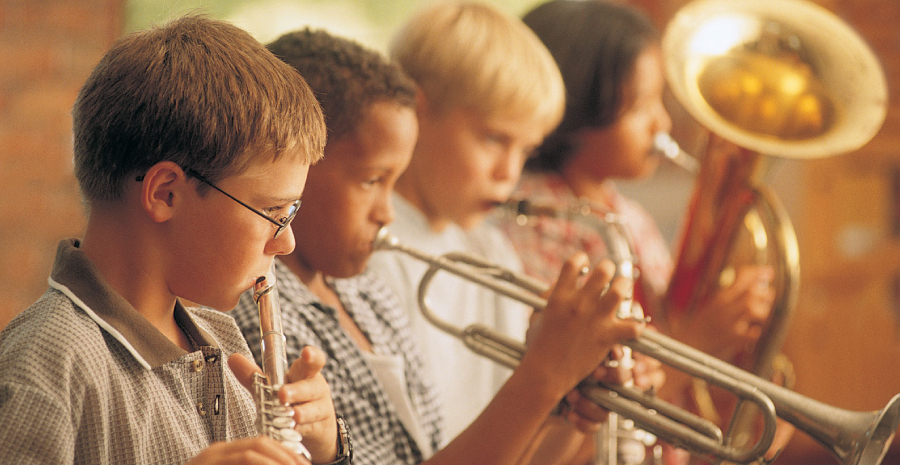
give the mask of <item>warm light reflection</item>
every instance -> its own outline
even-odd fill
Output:
[[[713,55],[720,55],[726,53],[737,45],[743,43],[749,38],[758,36],[759,22],[745,16],[731,15],[723,15],[701,25],[693,35],[689,45],[691,51],[695,53]]]

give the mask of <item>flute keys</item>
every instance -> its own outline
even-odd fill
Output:
[[[293,417],[293,410],[291,407],[284,405],[278,405],[271,408],[270,413],[275,416],[284,417]]]
[[[274,427],[279,429],[292,428],[296,425],[295,421],[291,418],[287,417],[275,417],[271,419],[271,423]]]
[[[279,434],[282,442],[300,442],[302,439],[302,435],[294,429],[290,428],[287,428],[279,430]]]

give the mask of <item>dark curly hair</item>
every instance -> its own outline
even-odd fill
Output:
[[[615,122],[623,104],[622,87],[631,78],[637,57],[648,47],[659,44],[660,38],[658,30],[644,13],[633,6],[610,0],[552,0],[534,8],[523,17],[523,22],[531,28],[547,47],[555,59],[563,76],[567,95],[567,104],[562,122],[552,134],[547,137],[535,156],[530,159],[525,167],[532,171],[559,171],[573,150],[572,134],[585,128],[603,128]]]
[[[338,139],[353,132],[373,103],[388,100],[415,109],[416,85],[399,67],[379,53],[349,39],[335,36],[325,31],[307,28],[283,35],[267,46],[272,53],[298,70],[311,87],[323,109],[330,140]]]

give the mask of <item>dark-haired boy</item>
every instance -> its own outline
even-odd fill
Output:
[[[416,87],[397,67],[373,51],[323,31],[305,30],[286,34],[268,46],[272,52],[300,71],[320,100],[330,130],[323,161],[311,168],[296,228],[296,251],[275,261],[289,360],[308,344],[323,348],[329,358],[323,372],[333,391],[336,410],[354,425],[354,450],[357,465],[462,464],[510,465],[527,459],[555,405],[581,380],[591,374],[616,340],[635,336],[640,330],[637,324],[615,319],[613,308],[628,290],[628,283],[616,279],[603,297],[599,297],[612,274],[611,266],[595,272],[583,288],[575,285],[583,260],[568,263],[530,340],[532,346],[513,375],[479,417],[456,439],[445,445],[437,410],[436,398],[413,343],[404,309],[379,276],[365,271],[377,231],[394,219],[390,197],[393,185],[410,160],[417,138]],[[251,345],[259,348],[258,321],[252,297],[246,293],[232,313]]]
[[[255,402],[245,387],[255,367],[240,332],[229,316],[211,309],[183,307],[180,299],[223,310],[231,309],[258,277],[268,272],[275,256],[291,252],[294,246],[290,223],[299,203],[309,166],[322,157],[325,135],[322,113],[304,80],[245,32],[227,23],[189,15],[161,27],[121,37],[104,57],[83,86],[73,109],[75,170],[89,216],[83,238],[61,241],[46,294],[10,322],[0,335],[0,453],[4,463],[231,463],[308,463],[274,440],[257,435]],[[337,451],[337,427],[328,388],[319,371],[324,363],[323,353],[311,349],[293,366],[279,398],[292,406],[314,463],[332,462]]]

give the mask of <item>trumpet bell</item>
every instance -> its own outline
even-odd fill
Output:
[[[732,143],[762,154],[791,158],[813,158],[845,153],[859,148],[873,137],[885,120],[887,105],[887,83],[879,61],[863,40],[845,23],[824,8],[804,0],[697,0],[680,9],[668,25],[662,42],[667,79],[677,99],[699,123]]]
[[[863,445],[854,451],[852,438],[848,438],[846,449],[842,450],[837,447],[832,447],[832,452],[844,463],[865,465],[866,464],[880,464],[886,455],[900,424],[900,394],[891,399],[887,406],[879,412],[875,412],[874,419],[869,428],[865,429],[866,433],[862,434],[863,438],[857,442]]]

